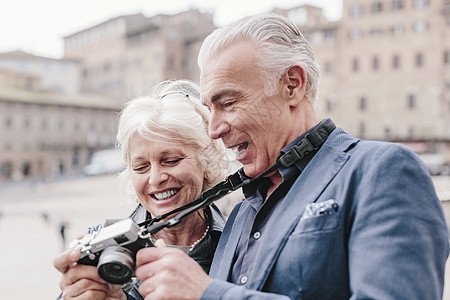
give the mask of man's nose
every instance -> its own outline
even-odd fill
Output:
[[[218,112],[212,108],[211,113],[211,119],[209,125],[208,132],[209,136],[213,139],[217,139],[221,138],[230,131],[230,126],[222,112]]]

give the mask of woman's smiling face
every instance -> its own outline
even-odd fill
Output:
[[[156,142],[148,140],[139,135],[135,135],[131,140],[130,145],[130,162],[129,166],[131,173],[131,179],[140,203],[154,216],[161,215],[192,201],[199,197],[202,191],[205,174],[194,148],[175,142]]]

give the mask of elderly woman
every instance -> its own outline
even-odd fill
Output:
[[[120,117],[117,139],[127,166],[126,170],[120,174],[120,181],[126,185],[128,192],[139,204],[130,217],[138,223],[148,219],[171,211],[198,198],[202,192],[224,178],[228,170],[228,160],[223,143],[210,140],[207,131],[209,120],[209,110],[198,101],[198,86],[188,81],[167,81],[158,85],[149,96],[135,99],[126,104]],[[224,224],[224,219],[217,206],[211,205],[184,218],[177,226],[163,229],[151,237],[153,243],[162,238],[167,246],[181,249],[200,264],[207,273]],[[72,265],[79,259],[79,253],[67,251],[55,258],[54,265],[63,275],[60,285],[63,298],[94,297],[113,299],[142,299],[137,290],[139,280],[134,281],[121,287],[105,283],[98,275],[95,267],[82,265]]]

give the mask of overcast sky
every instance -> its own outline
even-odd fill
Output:
[[[341,13],[342,0],[312,0],[306,1],[296,0],[254,0],[250,1],[240,0],[227,0],[223,1],[205,0],[75,0],[13,0],[3,4],[0,10],[0,52],[19,50],[25,51],[35,55],[61,58],[63,54],[63,37],[120,15],[141,12],[146,16],[150,16],[160,13],[175,13],[192,8],[197,8],[202,11],[214,13],[214,21],[217,26],[221,26],[244,16],[268,11],[275,7],[288,8],[307,3],[323,8],[327,17],[332,20],[340,19]]]

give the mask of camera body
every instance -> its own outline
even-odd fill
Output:
[[[142,248],[153,246],[149,238],[149,234],[138,226],[132,219],[128,218],[116,222],[108,226],[106,226],[86,235],[79,240],[75,240],[70,244],[70,248],[78,250],[81,252],[80,258],[77,263],[80,264],[97,266],[99,275],[106,281],[113,284],[123,284],[129,281],[134,274],[136,257],[137,251]]]

